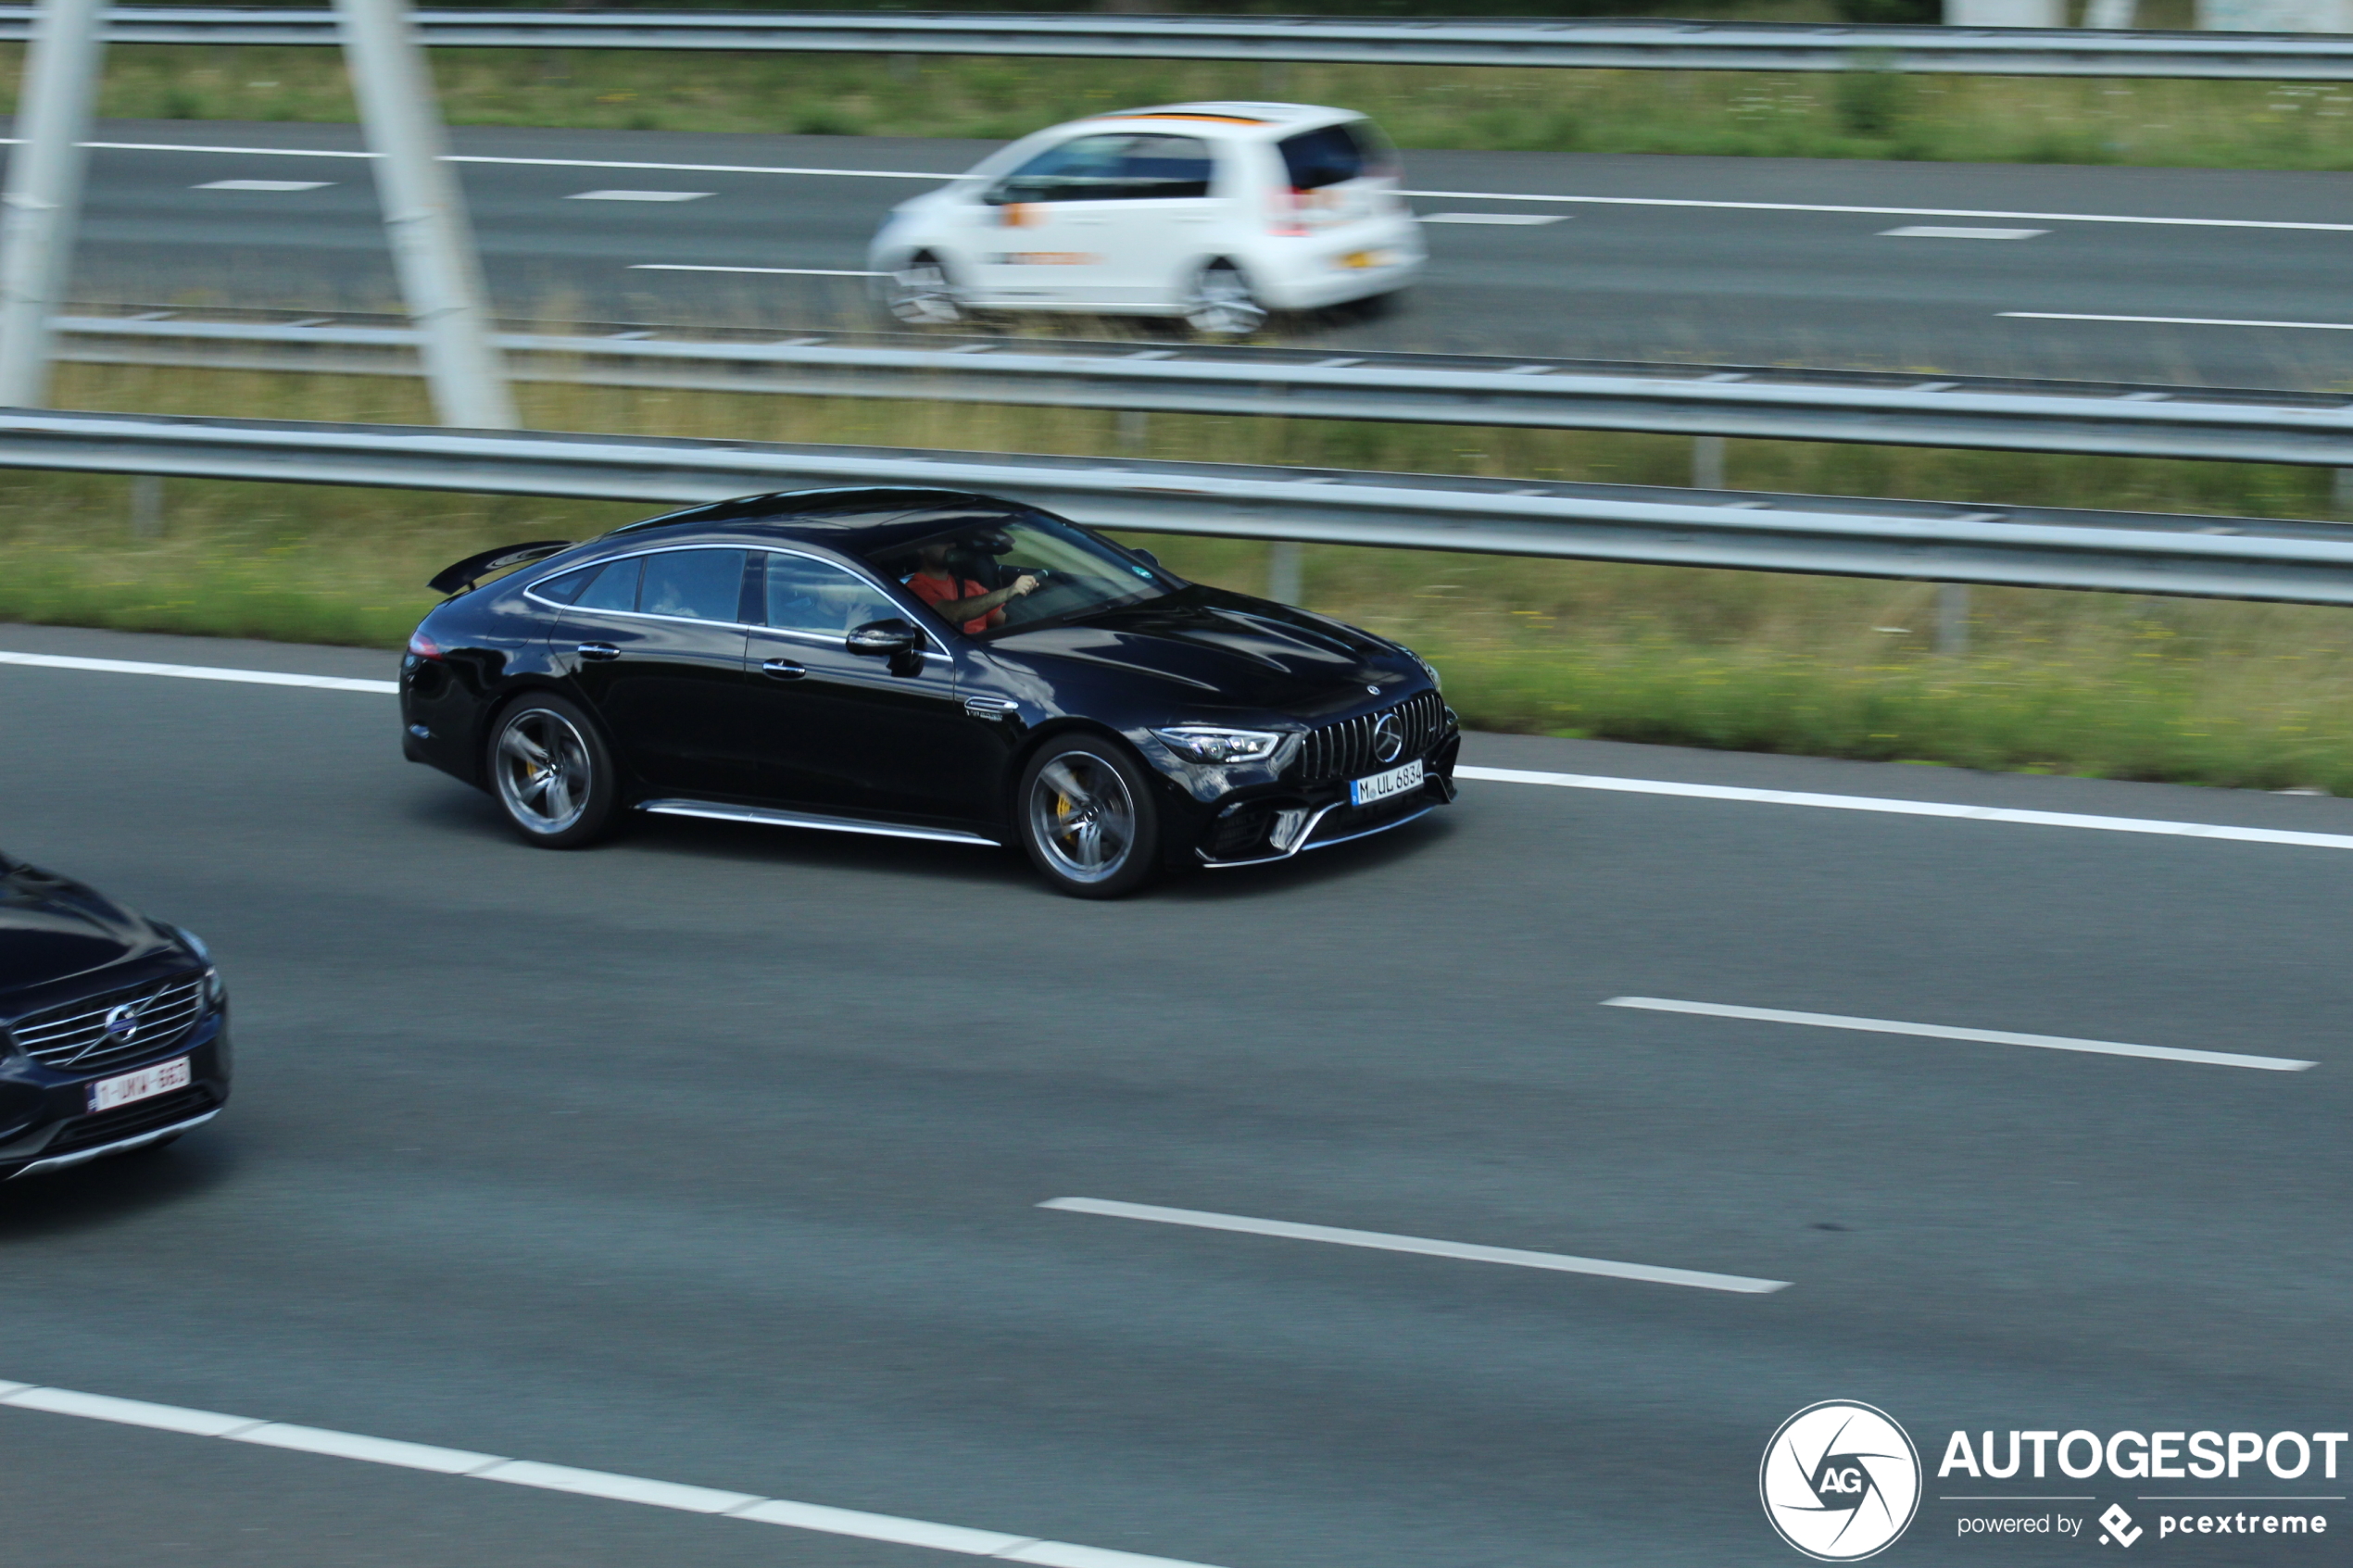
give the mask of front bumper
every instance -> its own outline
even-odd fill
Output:
[[[1278,862],[1304,853],[1399,828],[1455,799],[1454,769],[1460,746],[1460,731],[1449,728],[1424,757],[1425,782],[1419,790],[1365,807],[1350,805],[1348,780],[1306,788],[1264,791],[1226,802],[1210,821],[1194,849],[1196,859],[1207,869],[1228,869]]]
[[[216,1008],[168,1050],[77,1076],[43,1068],[16,1057],[0,1063],[0,1114],[7,1128],[0,1143],[0,1181],[60,1170],[174,1137],[216,1117],[229,1099],[232,1059],[226,1008]],[[191,1082],[183,1088],[95,1113],[87,1111],[88,1083],[182,1057],[189,1058]]]

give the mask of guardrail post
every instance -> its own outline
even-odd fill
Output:
[[[102,0],[43,0],[36,16],[25,69],[18,129],[22,140],[9,166],[0,227],[0,406],[39,408],[46,402],[52,317],[65,289],[81,207],[88,135],[103,58]]]
[[[444,424],[482,429],[515,428],[518,420],[497,351],[477,256],[459,182],[445,160],[446,146],[429,69],[414,32],[406,0],[336,0],[347,64],[373,158],[381,207],[408,310],[416,326],[436,415]]]
[[[1695,489],[1720,490],[1726,487],[1726,437],[1703,435],[1692,438],[1691,486]]]
[[[1303,596],[1303,550],[1300,543],[1290,541],[1274,541],[1268,546],[1265,597],[1279,603],[1296,605]]]
[[[163,531],[164,498],[163,479],[159,475],[144,474],[132,476],[130,493],[130,532],[137,539],[159,538]]]
[[[1970,588],[1966,583],[1939,583],[1938,587],[1935,651],[1941,657],[1961,658],[1969,652],[1970,604]]]

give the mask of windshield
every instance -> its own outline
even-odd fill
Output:
[[[1076,526],[1037,512],[1018,519],[994,519],[870,557],[874,567],[903,583],[921,571],[932,580],[918,595],[928,602],[963,602],[1014,586],[1023,575],[1036,580],[1033,591],[1009,598],[964,629],[976,634],[992,635],[1164,596],[1182,584],[1138,558]]]

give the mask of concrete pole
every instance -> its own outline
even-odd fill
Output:
[[[1938,588],[1935,652],[1944,657],[1964,657],[1969,652],[1970,603],[1970,588],[1966,583],[1939,583]]]
[[[33,25],[17,123],[19,144],[9,162],[0,228],[0,406],[37,408],[46,403],[51,320],[62,299],[76,236],[90,129],[103,58],[102,0],[42,0]]]
[[[1303,549],[1298,542],[1277,541],[1269,544],[1266,569],[1266,597],[1278,603],[1297,605],[1303,595]]]
[[[347,65],[371,149],[389,241],[409,316],[417,328],[435,412],[443,424],[479,429],[514,428],[520,425],[492,333],[494,326],[459,182],[444,158],[445,141],[428,66],[413,32],[407,0],[336,0]]]
[[[1726,437],[1712,435],[1700,435],[1693,438],[1692,457],[1692,488],[1705,490],[1720,490],[1726,487]]]

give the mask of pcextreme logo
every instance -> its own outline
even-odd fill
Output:
[[[1811,1405],[1787,1419],[1768,1441],[1759,1470],[1759,1491],[1767,1516],[1781,1537],[1799,1552],[1818,1561],[1843,1562],[1870,1558],[1900,1538],[1915,1517],[1921,1496],[1922,1466],[1916,1449],[1901,1425],[1884,1412],[1867,1404],[1832,1400]]]

